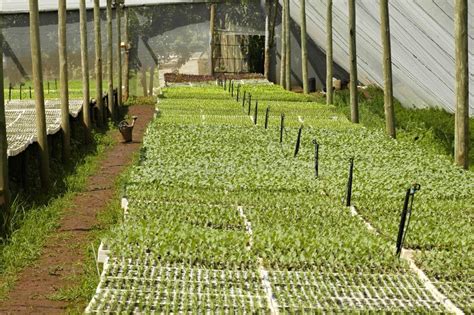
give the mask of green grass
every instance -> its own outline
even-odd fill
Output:
[[[87,178],[95,172],[107,148],[115,142],[109,134],[94,134],[94,144],[87,147],[76,146],[74,154],[77,158],[68,165],[63,167],[59,164],[52,164],[53,184],[48,194],[35,194],[33,190],[28,196],[18,194],[12,206],[12,218],[8,227],[9,232],[7,237],[0,239],[0,299],[4,299],[14,284],[20,271],[32,263],[40,256],[41,250],[49,236],[57,227],[64,210],[71,206],[74,196],[85,188]]]
[[[441,109],[432,108],[428,109],[411,109],[403,107],[399,101],[395,100],[395,115],[397,131],[397,138],[400,140],[418,144],[429,150],[445,154],[452,158],[454,150],[454,115],[447,112]],[[385,130],[384,97],[382,89],[373,86],[369,86],[365,93],[359,92],[359,108],[361,122],[365,127]],[[349,94],[349,90],[335,92],[334,104],[350,119]],[[470,118],[470,143],[474,145],[474,118]],[[472,148],[469,155],[470,165],[470,170],[474,172],[474,148]],[[320,95],[316,99],[321,103],[325,103],[325,98]]]

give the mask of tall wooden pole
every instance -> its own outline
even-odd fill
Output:
[[[71,134],[69,116],[69,107],[68,84],[68,70],[67,51],[66,28],[66,0],[58,0],[58,38],[59,60],[60,95],[61,117],[61,124],[63,144],[63,161],[69,161],[71,152],[70,143]]]
[[[333,97],[334,93],[333,88],[333,28],[332,24],[333,16],[332,17],[333,0],[327,0],[327,12],[326,16],[327,20],[326,29],[326,48],[327,46],[326,53],[326,101],[327,105],[333,104]]]
[[[95,40],[95,62],[96,84],[96,99],[98,111],[98,118],[97,116],[98,125],[101,126],[104,124],[105,111],[102,97],[103,95],[103,84],[102,77],[103,79],[102,70],[102,49],[101,28],[100,7],[99,0],[94,0],[94,18]]]
[[[285,88],[286,86],[286,73],[285,75],[286,69],[286,23],[285,23],[287,7],[286,6],[286,2],[283,2],[282,14],[281,23],[281,48],[280,69],[280,85]]]
[[[125,6],[124,11],[124,40],[125,44],[124,73],[124,100],[127,101],[129,97],[130,90],[129,83],[130,76],[129,59],[130,50],[129,29],[129,8]]]
[[[43,79],[41,53],[39,26],[39,21],[38,0],[29,0],[29,6],[30,12],[29,16],[30,22],[30,43],[31,49],[32,71],[34,87],[37,137],[40,159],[40,178],[43,191],[48,189],[50,180],[49,157],[49,152],[47,138],[46,120],[44,100]]]
[[[265,11],[266,15],[265,20],[265,41],[264,62],[264,77],[268,80],[269,80],[270,58],[270,24],[271,16],[270,18],[271,13],[270,0],[266,0],[265,3]]]
[[[149,95],[152,96],[154,95],[154,90],[153,92],[154,84],[155,66],[153,63],[151,67],[150,66],[150,71],[149,88]]]
[[[456,101],[455,124],[455,164],[467,170],[469,166],[469,74],[468,51],[468,0],[456,0],[455,5],[455,42],[456,64]]]
[[[353,123],[359,123],[358,97],[357,84],[358,84],[357,67],[357,62],[356,39],[356,5],[355,0],[349,0],[349,22],[350,44],[350,92],[351,114],[351,119]]]
[[[386,131],[389,136],[396,139],[395,118],[393,100],[392,68],[391,49],[390,26],[390,20],[388,0],[380,0],[381,30],[383,49],[383,61],[384,83],[384,104],[386,124]]]
[[[215,43],[214,44],[215,38],[214,34],[215,32],[215,24],[216,6],[215,4],[211,4],[210,9],[210,35],[209,33],[210,38],[209,59],[210,75],[213,76],[214,74],[215,68],[213,56],[214,47]]]
[[[285,39],[286,45],[286,57],[285,62],[286,66],[285,73],[285,85],[287,90],[291,90],[291,38],[290,17],[290,9],[289,0],[284,0],[286,7],[285,21],[286,29],[285,37],[287,38]]]
[[[118,74],[117,79],[117,91],[118,95],[117,100],[117,108],[120,108],[122,104],[122,96],[123,98],[122,91],[122,54],[121,41],[122,43],[121,32],[121,26],[122,10],[122,6],[120,2],[121,1],[116,1],[116,17],[117,39],[117,47],[116,51],[117,59],[117,64],[118,68],[117,70]]]
[[[108,107],[110,115],[112,120],[116,120],[116,114],[115,110],[113,85],[113,43],[112,20],[112,0],[107,0],[106,14],[107,16],[107,62],[108,68],[107,66],[108,78]]]
[[[147,97],[148,95],[147,75],[147,73],[145,65],[142,64],[141,68],[142,76],[141,81],[142,79],[143,95],[143,96]]]
[[[82,80],[83,104],[82,117],[83,115],[83,123],[85,127],[85,139],[86,143],[89,143],[91,139],[91,126],[90,107],[89,72],[88,52],[87,33],[87,13],[85,0],[80,0],[80,27],[81,49]]]
[[[268,81],[269,79],[271,63],[271,50],[274,44],[275,31],[276,17],[278,9],[278,3],[274,0],[266,0],[265,3],[266,14],[265,27],[265,45],[264,76]]]
[[[304,94],[308,94],[309,92],[308,77],[308,59],[307,42],[306,19],[306,4],[305,6],[306,1],[304,0],[299,0],[301,1],[300,6],[301,4],[301,42],[302,64],[302,72],[303,88]]]
[[[1,217],[3,217],[3,223],[0,219],[0,227],[8,221],[10,214],[9,208],[10,202],[9,184],[8,169],[8,148],[6,132],[6,122],[5,111],[4,94],[3,71],[3,58],[0,58],[0,209],[2,209]],[[3,56],[3,17],[4,16],[0,15],[0,56]]]

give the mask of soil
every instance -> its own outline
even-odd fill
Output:
[[[124,144],[118,131],[114,131],[114,135],[118,140],[117,144],[108,150],[96,173],[89,178],[85,190],[74,198],[72,207],[66,210],[61,220],[59,229],[51,235],[42,251],[41,256],[35,264],[24,269],[19,275],[18,279],[7,300],[0,302],[0,314],[57,314],[66,312],[69,302],[50,300],[50,296],[59,290],[73,285],[77,275],[81,274],[83,270],[82,263],[85,259],[85,248],[90,245],[90,239],[93,227],[97,223],[96,214],[105,208],[114,196],[114,182],[118,175],[131,163],[133,155],[140,147],[143,134],[148,123],[153,117],[154,110],[153,106],[132,106],[129,111],[130,115],[138,116],[133,132],[134,142]]]

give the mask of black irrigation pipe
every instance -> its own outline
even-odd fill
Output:
[[[352,189],[353,181],[354,162],[354,161],[354,157],[350,158],[350,163],[348,180],[346,194],[346,206],[349,207],[351,206]]]
[[[12,86],[10,82],[9,84],[9,98],[10,102],[12,98]]]
[[[281,119],[280,134],[280,143],[284,142],[283,141],[283,137],[284,125],[285,114],[283,112],[281,115]]]
[[[248,115],[250,115],[251,111],[251,94],[249,94],[248,109]]]
[[[269,115],[270,108],[268,105],[266,109],[265,120],[265,129],[269,128],[268,127]]]
[[[239,102],[240,92],[240,83],[237,87],[237,91],[236,95],[237,93],[236,97],[236,101]]]
[[[246,91],[244,91],[244,94],[242,100],[242,107],[246,106],[245,105],[246,99]]]
[[[315,146],[315,154],[314,158],[315,162],[314,168],[315,166],[315,177],[319,177],[319,144],[315,138],[313,141],[313,143]]]
[[[396,247],[396,254],[399,258],[400,256],[409,226],[411,215],[413,207],[415,193],[421,189],[421,187],[418,183],[411,186],[413,187],[408,188],[406,194],[403,208],[400,221]]]
[[[258,111],[258,100],[256,100],[254,115],[254,124],[257,125]]]
[[[301,140],[301,138],[303,126],[300,126],[299,131],[298,129],[298,134],[296,143],[295,147],[294,156],[296,158],[299,152]]]

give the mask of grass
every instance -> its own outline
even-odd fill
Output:
[[[0,239],[0,299],[4,299],[14,284],[20,271],[33,262],[40,256],[41,250],[49,236],[57,227],[64,210],[70,207],[74,196],[85,188],[87,178],[95,172],[107,148],[115,142],[109,134],[95,133],[94,138],[94,144],[87,147],[76,146],[74,154],[77,158],[66,166],[52,164],[53,173],[53,184],[48,194],[37,194],[36,198],[33,190],[28,197],[24,195],[17,195],[12,206],[12,219],[8,228],[9,232],[7,237]]]
[[[415,142],[427,149],[453,157],[454,147],[454,115],[443,110],[435,108],[425,109],[409,109],[402,106],[399,101],[395,100],[395,113],[397,132],[397,138],[402,141]],[[361,124],[369,128],[385,129],[384,98],[383,91],[379,88],[374,86],[370,86],[364,91],[359,93],[359,107]],[[349,94],[348,90],[335,92],[334,104],[350,119]],[[474,144],[474,118],[470,118],[470,143]],[[469,154],[470,166],[470,170],[474,172],[474,149],[471,149]],[[324,104],[326,99],[323,95],[317,95],[317,101]]]

